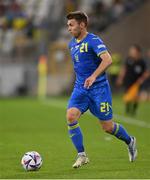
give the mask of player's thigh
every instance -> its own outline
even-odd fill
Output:
[[[72,123],[80,118],[81,114],[81,111],[77,108],[73,107],[68,109],[67,110],[66,116],[68,123]]]
[[[108,83],[105,84],[99,88],[96,89],[92,91],[92,93],[90,99],[90,104],[89,108],[92,114],[96,116],[99,120],[104,121],[108,121],[112,119],[112,113],[113,115],[112,108],[112,100],[110,87]]]
[[[81,113],[82,115],[86,110],[87,112],[87,110],[89,106],[89,101],[87,97],[87,92],[81,88],[74,88],[74,89],[69,100],[67,109],[74,108],[78,109]]]

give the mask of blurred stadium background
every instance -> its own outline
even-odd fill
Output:
[[[133,44],[139,44],[143,50],[143,55],[149,67],[150,63],[150,0],[0,0],[0,162],[0,178],[141,178],[150,178],[150,172],[148,168],[150,163],[149,158],[149,132],[150,124],[149,120],[150,82],[150,78],[143,86],[140,93],[141,104],[137,115],[135,118],[124,116],[124,109],[122,101],[122,89],[116,88],[114,78],[116,78],[123,63],[128,54],[129,47]],[[80,122],[87,139],[85,142],[93,161],[90,166],[77,172],[70,169],[74,155],[73,148],[67,136],[67,131],[65,121],[65,110],[68,97],[71,92],[75,78],[67,45],[71,37],[67,31],[66,21],[65,17],[68,12],[76,10],[84,10],[90,17],[89,31],[98,34],[103,39],[109,50],[113,59],[113,64],[108,73],[113,92],[115,118],[123,123],[139,140],[139,147],[141,154],[136,164],[129,165],[126,152],[121,145],[109,136],[104,135],[102,131],[99,132],[97,125],[88,120],[94,118],[87,113],[83,118],[87,119]],[[41,170],[37,173],[27,173],[22,170],[19,163],[23,153],[30,150],[35,150],[40,152],[44,158],[44,164]],[[38,98],[43,99],[45,101],[37,101]],[[60,149],[62,153],[59,159]],[[100,144],[98,142],[100,137]]]
[[[150,59],[146,53],[150,47],[150,39],[149,35],[150,29],[150,24],[148,20],[150,8],[150,2],[145,0],[92,0],[94,1],[86,0],[54,0],[56,1],[48,0],[1,0],[0,3],[0,96],[3,97],[18,96],[27,95],[34,96],[38,95],[39,77],[42,73],[46,73],[47,79],[46,78],[47,86],[45,90],[47,95],[55,95],[64,94],[70,92],[74,78],[71,61],[67,47],[67,44],[70,38],[66,28],[66,21],[65,16],[68,12],[76,10],[83,10],[89,15],[90,19],[89,31],[99,34],[108,47],[114,59],[114,68],[108,72],[110,76],[115,75],[117,76],[121,65],[128,53],[129,46],[135,43],[141,45],[144,51],[144,55],[148,62]],[[45,62],[46,66],[46,70],[42,70],[42,62]]]

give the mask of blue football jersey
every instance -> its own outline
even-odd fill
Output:
[[[69,46],[70,51],[74,67],[74,69],[76,76],[76,84],[79,85],[83,85],[86,79],[87,78],[96,70],[101,62],[100,54],[101,54],[108,50],[107,49],[103,42],[98,36],[91,33],[88,33],[86,37],[84,39],[79,42],[74,38],[70,41]],[[98,82],[101,82],[106,80],[107,79],[105,71],[104,73],[97,77],[97,78],[93,86]]]

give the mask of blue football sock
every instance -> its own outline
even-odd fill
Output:
[[[74,145],[77,150],[78,153],[83,152],[84,152],[83,140],[83,136],[81,130],[79,126],[79,124],[76,120],[74,123],[68,124],[68,128],[70,136],[71,139]]]
[[[114,128],[112,133],[111,134],[115,136],[119,139],[123,141],[127,144],[129,144],[131,140],[131,138],[129,134],[127,132],[123,126],[117,123],[114,123]]]

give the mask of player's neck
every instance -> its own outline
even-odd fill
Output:
[[[84,33],[83,31],[77,39],[76,37],[77,41],[81,41],[87,36],[88,32],[87,31],[84,31]]]

